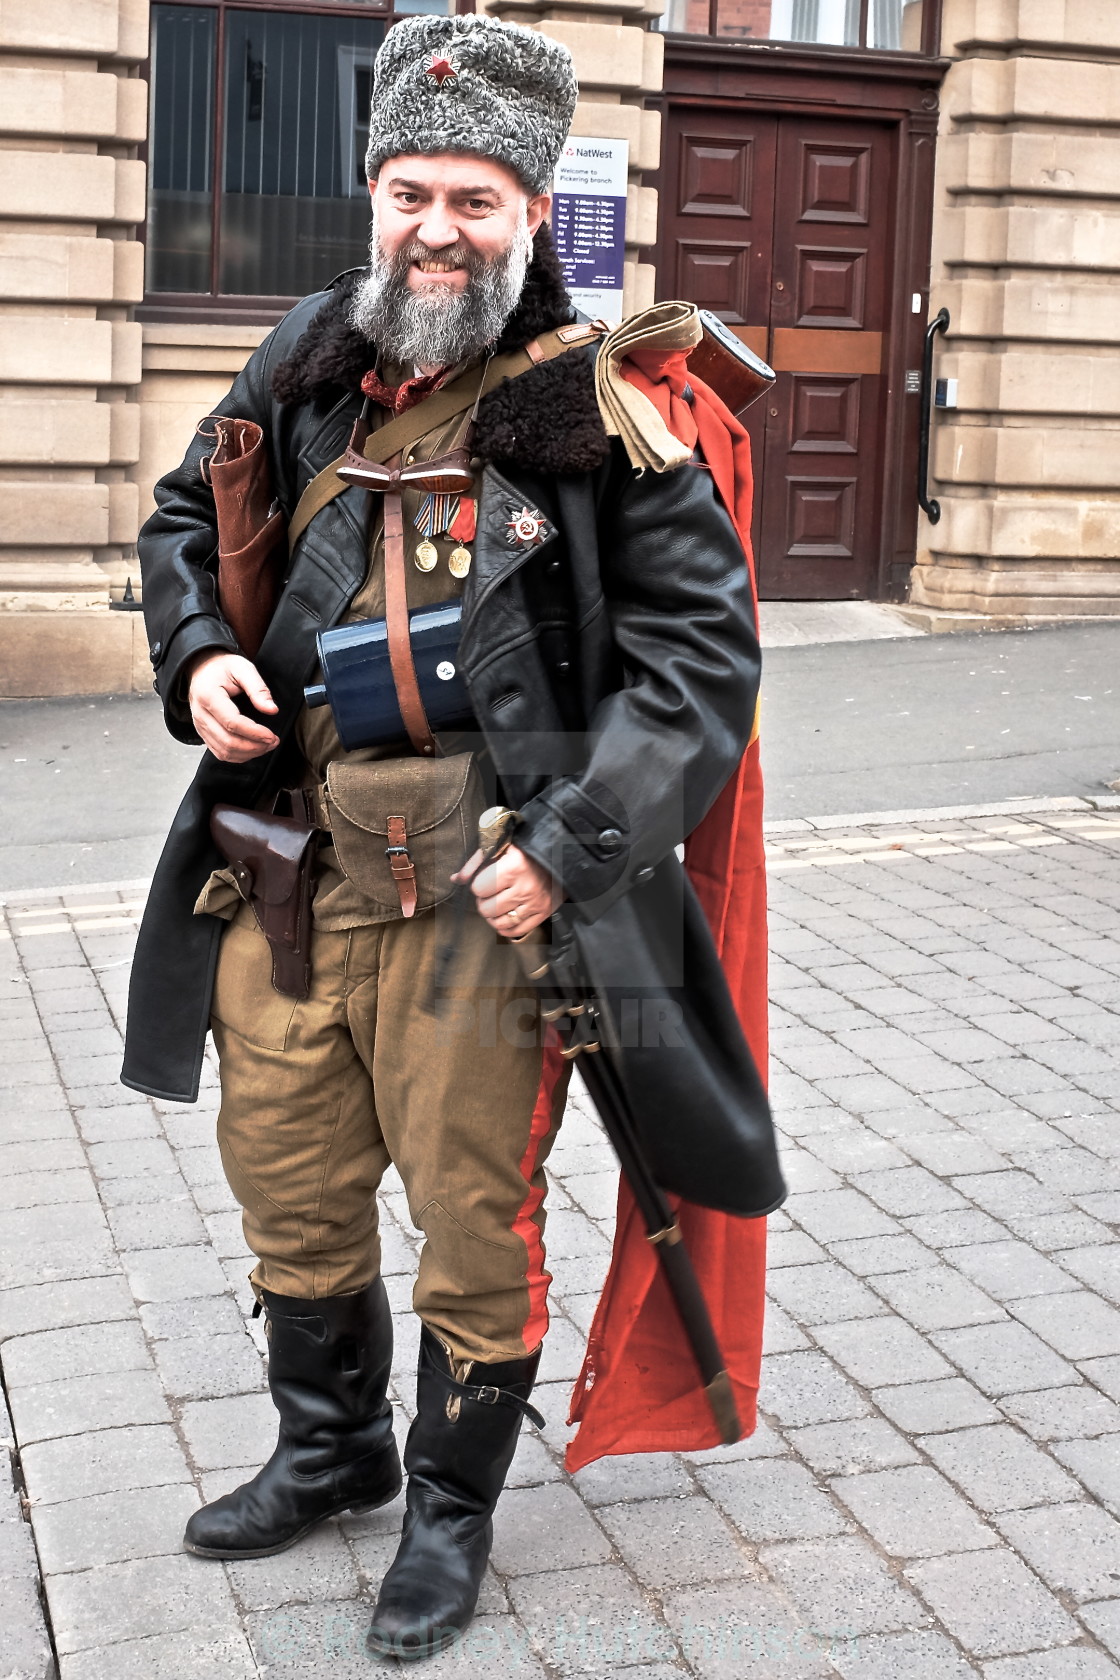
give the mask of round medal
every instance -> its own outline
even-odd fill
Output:
[[[414,565],[422,572],[430,572],[437,566],[439,555],[435,544],[429,540],[425,539],[418,544],[414,553]]]
[[[464,579],[468,575],[472,561],[471,551],[462,545],[458,545],[451,550],[448,559],[449,570],[456,579]]]

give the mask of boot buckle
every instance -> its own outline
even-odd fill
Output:
[[[498,1387],[490,1385],[484,1385],[476,1388],[472,1397],[485,1404],[494,1405],[500,1402],[502,1392]]]

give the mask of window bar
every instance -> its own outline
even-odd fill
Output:
[[[715,37],[718,32],[718,10],[719,0],[708,0],[708,21],[707,32],[709,36]]]
[[[858,43],[860,47],[867,48],[869,44],[868,39],[868,32],[870,5],[870,0],[860,0]]]
[[[224,169],[226,24],[226,8],[222,4],[218,8],[214,70],[215,80],[213,145],[210,286],[210,296],[219,295],[219,249],[222,191],[222,180]]]
[[[941,0],[924,0],[923,12],[921,52],[930,57],[938,56],[940,51]]]

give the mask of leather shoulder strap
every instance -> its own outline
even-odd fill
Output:
[[[362,451],[368,460],[384,463],[448,420],[471,409],[480,393],[477,371],[473,369],[432,393],[428,398],[370,434]],[[545,333],[528,347],[493,357],[487,369],[480,394],[486,395],[505,379],[514,378],[540,364],[598,337],[606,330],[605,323],[574,323]],[[348,487],[336,475],[345,458],[341,456],[324,468],[305,488],[287,529],[289,555],[315,515]]]

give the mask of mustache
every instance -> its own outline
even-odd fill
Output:
[[[394,279],[403,276],[414,263],[418,265],[428,262],[444,264],[451,268],[463,268],[472,280],[490,266],[489,260],[463,242],[458,242],[452,246],[439,249],[433,249],[420,240],[411,240],[398,249],[389,261],[388,266]]]

